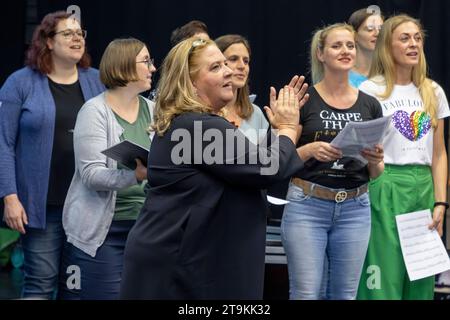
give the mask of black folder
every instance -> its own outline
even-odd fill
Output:
[[[108,157],[113,159],[122,164],[130,169],[135,170],[136,168],[136,163],[135,159],[140,159],[145,166],[147,166],[147,162],[149,150],[146,149],[139,145],[127,140],[121,142],[101,152]]]

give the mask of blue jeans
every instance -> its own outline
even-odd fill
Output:
[[[134,220],[128,220],[124,221],[113,221],[104,243],[98,249],[94,258],[69,243],[65,244],[62,265],[62,274],[60,280],[60,294],[59,298],[65,300],[114,300],[119,299],[119,294],[123,265],[123,255],[128,234],[135,222]],[[77,282],[70,282],[76,274],[72,271],[71,266],[75,266],[79,268],[80,281],[80,289],[73,285],[69,288],[68,282],[73,284]]]
[[[62,206],[48,206],[46,216],[46,229],[40,229],[26,228],[26,234],[21,236],[22,245],[24,256],[24,283],[22,291],[22,298],[35,299],[55,299],[57,291],[61,257],[63,248],[66,238],[62,223]]]
[[[282,241],[287,257],[291,299],[314,300],[322,298],[334,300],[348,300],[355,299],[368,244],[371,226],[370,204],[368,192],[352,199],[348,199],[341,203],[333,201],[319,199],[305,194],[302,189],[291,183],[289,187],[287,198],[289,202],[285,207],[281,225]],[[326,286],[326,294],[324,290]]]

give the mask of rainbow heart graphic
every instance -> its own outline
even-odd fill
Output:
[[[392,121],[395,128],[406,138],[411,141],[418,141],[423,137],[430,131],[431,127],[431,119],[429,115],[424,112],[420,111],[415,111],[410,115],[404,111],[398,111],[393,114]]]

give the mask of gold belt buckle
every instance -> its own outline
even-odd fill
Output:
[[[336,194],[335,199],[336,203],[340,203],[344,202],[347,198],[348,195],[346,191],[341,191]]]

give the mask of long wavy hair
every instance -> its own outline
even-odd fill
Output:
[[[402,14],[390,18],[385,21],[378,37],[376,48],[373,57],[371,68],[369,74],[369,78],[373,78],[379,76],[383,76],[386,88],[385,92],[379,95],[379,99],[386,99],[391,96],[396,82],[396,66],[392,52],[392,36],[395,30],[401,25],[408,22],[412,22],[418,27],[423,39],[425,38],[425,33],[420,21],[409,16]],[[411,80],[418,89],[424,104],[424,111],[429,114],[432,120],[432,125],[435,129],[438,123],[437,114],[437,99],[435,91],[435,87],[432,80],[427,77],[427,63],[422,45],[420,51],[419,64],[414,66],[411,75]]]
[[[242,119],[248,120],[252,116],[254,109],[251,102],[249,98],[250,91],[248,83],[249,79],[248,77],[246,84],[241,88],[237,88],[237,95],[236,99],[237,113]],[[249,54],[249,57],[251,57],[251,51],[249,43],[247,39],[240,35],[231,34],[229,35],[225,35],[218,38],[215,41],[220,50],[224,53],[231,45],[236,44],[243,44],[246,48]]]
[[[188,112],[210,113],[214,112],[211,107],[203,104],[200,99],[196,96],[192,80],[196,78],[200,69],[199,55],[209,46],[217,46],[212,40],[201,40],[197,38],[188,38],[172,48],[162,64],[161,75],[158,88],[158,94],[156,100],[154,120],[152,128],[157,134],[161,136],[168,130],[173,119],[179,115]]]
[[[33,33],[32,41],[27,53],[26,65],[33,69],[37,70],[43,74],[50,74],[53,70],[53,63],[50,49],[48,48],[47,41],[48,39],[53,37],[59,22],[68,19],[72,15],[64,11],[58,11],[46,15]],[[81,68],[89,68],[91,64],[91,58],[87,52],[87,48],[85,44],[85,51],[78,64]]]
[[[355,36],[355,31],[352,26],[345,23],[336,23],[315,31],[311,43],[310,59],[311,75],[313,84],[317,84],[323,79],[325,70],[323,63],[319,60],[318,55],[318,51],[323,52],[326,42],[328,35],[333,31],[337,29],[341,29],[346,30],[350,32]]]

